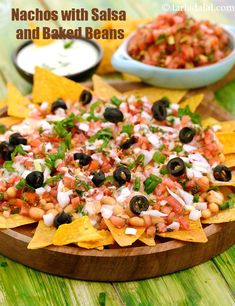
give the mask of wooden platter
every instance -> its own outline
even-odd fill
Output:
[[[235,222],[228,223],[208,225],[204,228],[208,239],[208,243],[188,243],[177,241],[171,241],[162,238],[158,239],[156,246],[152,247],[144,246],[140,243],[136,243],[131,247],[99,250],[87,250],[72,246],[60,247],[51,246],[43,249],[33,250],[28,250],[27,246],[33,234],[34,225],[23,226],[15,229],[0,230],[0,253],[18,262],[41,271],[66,277],[84,280],[103,281],[125,281],[136,280],[168,274],[194,266],[208,260],[224,251],[235,243]],[[199,113],[204,117],[213,116],[221,120],[226,120],[231,119],[231,115],[227,113],[221,108],[213,102],[213,88],[208,88],[199,91],[205,93],[205,98],[199,109]],[[119,81],[115,81],[111,84],[120,91],[125,91],[139,87],[147,86],[140,83],[136,83]]]

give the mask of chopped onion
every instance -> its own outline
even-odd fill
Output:
[[[46,191],[45,188],[41,187],[36,189],[35,188],[35,192],[40,196],[42,196],[45,191]]]
[[[136,235],[137,231],[138,230],[134,228],[130,228],[128,226],[125,230],[125,234],[130,235]]]
[[[199,210],[203,210],[207,209],[207,202],[199,202],[197,203],[196,204],[196,209]]]
[[[167,187],[167,189],[171,196],[175,198],[181,205],[185,206],[186,205],[183,199],[179,196],[173,192]]]
[[[172,222],[171,224],[167,226],[167,229],[175,230],[179,230],[180,226],[180,223],[178,222]]]
[[[197,210],[193,210],[195,211],[191,211],[189,215],[189,219],[195,221],[201,218],[201,211]]]
[[[187,192],[182,189],[178,188],[178,191],[181,196],[184,200],[187,205],[193,205],[193,195]]]
[[[196,147],[189,145],[185,144],[184,146],[183,144],[183,150],[187,152],[191,152],[197,149],[196,148]]]
[[[131,194],[131,192],[128,187],[126,187],[122,189],[121,190],[119,195],[116,199],[118,200],[116,201],[121,203],[125,201],[127,197],[128,198]]]
[[[54,221],[55,216],[51,213],[43,215],[43,218],[45,225],[50,226],[52,226]]]
[[[143,150],[140,152],[144,154],[144,165],[146,165],[151,161],[154,154],[154,151],[153,150],[149,151],[145,150]]]
[[[150,134],[146,135],[148,139],[149,142],[155,147],[159,147],[160,143],[159,138],[157,135],[153,134]]]
[[[160,203],[161,206],[165,206],[167,203],[167,201],[165,200],[161,200]]]
[[[113,212],[113,208],[115,208],[111,205],[102,205],[101,208],[101,214],[104,219],[108,219],[112,216]]]
[[[146,211],[142,211],[140,215],[143,216],[143,215],[147,215],[155,217],[164,217],[168,215],[157,210],[148,210]]]
[[[79,123],[78,126],[79,129],[83,131],[88,132],[89,130],[89,125],[85,123]]]

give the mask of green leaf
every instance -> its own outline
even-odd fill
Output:
[[[153,156],[153,160],[158,164],[164,164],[165,160],[166,160],[166,156],[163,154],[159,152],[155,152]]]
[[[154,191],[158,184],[162,182],[162,179],[159,177],[153,174],[151,174],[144,182],[144,191],[148,194],[152,193]]]
[[[27,186],[26,180],[25,179],[21,179],[16,185],[16,188],[17,190],[22,189]]]
[[[194,124],[198,124],[201,125],[201,118],[199,114],[191,112],[191,111],[188,105],[184,108],[179,108],[178,113],[178,115],[180,119],[184,116],[189,116]]]
[[[129,135],[130,137],[131,135],[133,132],[133,130],[134,126],[131,124],[125,124],[127,125],[123,125],[121,133],[125,133]]]
[[[99,295],[98,302],[99,300],[99,305],[101,306],[105,306],[106,304],[106,293],[104,292],[100,292]]]
[[[142,152],[136,159],[136,160],[127,167],[131,170],[135,168],[140,164],[144,164],[143,163],[145,156]]]
[[[133,186],[133,190],[135,191],[139,191],[140,189],[140,178],[138,177],[136,178],[135,178]]]
[[[64,48],[66,49],[71,48],[74,43],[74,41],[72,40],[64,43]]]
[[[122,101],[115,96],[114,95],[111,99],[111,103],[118,107],[119,107],[122,102]]]
[[[22,145],[17,145],[14,150],[12,154],[11,155],[12,160],[14,160],[14,157],[17,155],[24,155],[27,153],[23,150]]]
[[[113,135],[111,129],[107,128],[105,128],[99,131],[95,134],[90,137],[89,141],[90,143],[94,143],[96,141],[94,140],[100,139],[104,139],[102,140],[108,139],[108,140],[112,138]]]
[[[64,158],[67,147],[65,143],[61,143],[58,149],[56,154],[49,153],[45,159],[45,163],[47,167],[51,170],[53,170],[55,168],[55,164],[58,159],[62,159]]]
[[[63,175],[62,177],[62,174],[58,174],[54,176],[49,178],[46,180],[45,185],[56,182],[62,179]]]
[[[15,170],[13,167],[13,161],[5,161],[3,165],[4,168],[9,172],[14,172]]]
[[[4,134],[6,131],[6,126],[2,124],[0,124],[0,134]]]
[[[233,80],[215,92],[215,97],[217,102],[224,108],[229,112],[234,115],[235,115],[235,80]]]

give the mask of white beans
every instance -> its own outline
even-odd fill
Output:
[[[43,209],[36,207],[31,207],[29,210],[29,216],[34,219],[37,220],[41,220],[44,214],[45,213]]]
[[[101,204],[110,205],[115,205],[116,204],[116,200],[112,197],[108,196],[104,196],[101,200]]]
[[[7,196],[10,198],[15,198],[16,196],[16,189],[13,187],[9,187],[6,191]]]
[[[143,227],[145,224],[144,219],[143,219],[139,217],[131,217],[128,221],[130,225],[137,227]]]
[[[224,200],[224,197],[222,193],[214,191],[215,190],[212,190],[208,192],[206,199],[209,203],[215,203],[219,205],[223,204]]]

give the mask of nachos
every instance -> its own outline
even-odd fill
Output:
[[[0,228],[11,228],[32,223],[39,223],[34,235],[29,245],[30,250],[52,245],[64,245],[71,244],[88,249],[93,248],[101,249],[114,244],[124,247],[131,245],[137,240],[154,247],[158,236],[186,241],[205,243],[207,239],[201,223],[220,223],[234,221],[234,208],[235,197],[230,186],[234,186],[235,182],[232,171],[226,164],[225,152],[231,156],[234,152],[234,133],[222,130],[208,124],[203,127],[200,116],[194,112],[203,98],[199,95],[182,100],[186,92],[153,88],[144,89],[143,93],[149,92],[151,98],[139,92],[120,93],[97,76],[94,79],[94,92],[74,82],[55,75],[45,69],[37,68],[35,74],[32,101],[22,96],[13,85],[8,86],[8,109],[10,116],[7,131],[0,135]],[[28,117],[19,123],[16,122],[16,117]],[[18,106],[14,112],[14,102]]]

